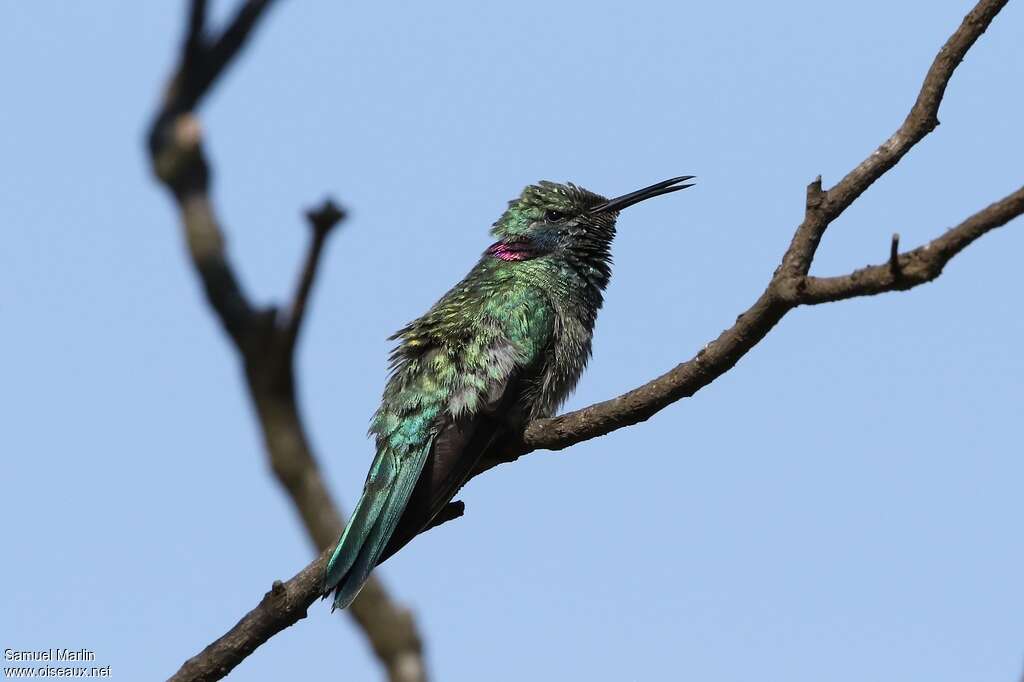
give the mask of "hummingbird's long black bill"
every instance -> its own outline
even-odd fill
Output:
[[[616,212],[640,202],[654,197],[688,188],[694,184],[678,184],[696,177],[691,175],[686,175],[663,181],[644,188],[609,200],[590,209],[590,213],[599,213],[612,211]]]

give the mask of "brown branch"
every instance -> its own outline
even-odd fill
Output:
[[[323,571],[330,552],[325,550],[320,556],[287,582],[275,581],[256,608],[247,614],[225,634],[203,649],[200,653],[186,661],[176,673],[169,678],[167,682],[210,682],[221,679],[257,648],[275,634],[306,617],[308,608],[319,595]]]
[[[184,664],[167,682],[206,682],[221,679],[257,648],[277,633],[306,617],[308,609],[321,594],[322,575],[331,550],[328,549],[287,582],[275,581],[256,608],[245,616],[226,633]],[[446,506],[431,525],[432,527],[461,516],[464,511],[464,503],[457,501]],[[407,665],[415,665],[416,661],[407,661]],[[363,590],[370,588],[369,583]]]
[[[800,304],[816,304],[909,289],[937,278],[951,259],[984,234],[1007,223],[1024,212],[1024,186],[1001,200],[976,213],[931,242],[905,253],[895,253],[899,238],[893,238],[894,254],[887,263],[862,268],[846,275],[833,277],[808,277],[800,296]]]
[[[328,198],[318,207],[305,212],[312,231],[312,236],[307,256],[293,300],[284,334],[285,341],[287,345],[286,352],[293,352],[304,318],[309,295],[316,277],[324,245],[329,234],[347,215],[332,199]]]
[[[900,276],[899,249],[900,237],[899,233],[893,233],[891,238],[889,259],[888,264],[890,272],[893,277],[898,279]]]
[[[430,522],[421,532],[425,532],[452,520],[459,518],[465,514],[465,504],[461,501],[454,501],[447,504]]]
[[[212,40],[205,34],[206,2],[193,0],[179,65],[152,124],[148,140],[154,174],[171,192],[178,207],[191,259],[212,308],[243,360],[248,388],[259,422],[272,471],[291,499],[313,544],[321,551],[335,543],[343,527],[343,516],[327,489],[310,446],[297,401],[294,370],[294,349],[327,236],[345,215],[330,199],[308,216],[313,231],[311,245],[287,319],[282,324],[275,309],[258,310],[249,301],[226,254],[225,240],[209,195],[210,169],[203,150],[201,128],[192,111],[239,53],[272,0],[248,0],[220,36]],[[426,678],[420,636],[410,612],[392,600],[379,580],[372,580],[347,612],[355,619],[393,682],[423,682]],[[219,679],[253,650],[213,648],[209,658],[188,663],[174,679]],[[292,609],[291,580],[283,593],[275,588],[264,601],[264,615],[255,620],[262,623],[283,604]],[[253,622],[245,621],[245,632],[252,632]]]
[[[736,323],[702,348],[694,357],[655,379],[618,397],[549,419],[533,421],[523,433],[522,443],[510,448],[505,454],[506,459],[483,463],[484,469],[539,449],[560,450],[576,444],[646,420],[670,404],[693,395],[733,367],[745,354],[766,336],[792,306],[780,301],[770,288],[761,294],[752,306],[738,317]]]
[[[798,276],[807,274],[819,243],[828,226],[872,184],[898,163],[908,151],[939,125],[938,110],[950,78],[968,51],[1009,0],[981,0],[965,17],[961,24],[940,49],[925,77],[915,102],[903,123],[890,137],[831,189],[822,192],[820,176],[808,189],[808,199],[804,220],[796,231],[790,247],[784,257],[780,274],[787,276],[790,284],[799,280]]]
[[[616,398],[556,417],[530,423],[516,443],[507,443],[498,457],[481,463],[474,476],[494,466],[539,449],[558,450],[646,420],[670,404],[690,396],[729,370],[793,308],[803,305],[911,288],[938,277],[945,263],[986,232],[1024,213],[1024,188],[981,211],[927,245],[897,256],[897,269],[890,263],[869,267],[842,277],[820,278],[808,276],[818,245],[829,225],[868,188],[938,124],[937,112],[945,89],[957,65],[1007,0],[980,0],[942,48],[925,77],[921,90],[906,120],[892,136],[830,190],[823,190],[820,176],[807,187],[805,215],[770,282],[751,307],[739,316],[734,325],[720,334],[692,358],[659,377]],[[243,651],[245,656],[276,632],[298,621],[318,595],[317,585],[305,582],[308,575],[319,575],[323,556],[290,581],[284,598],[268,604],[271,594],[227,634],[186,665],[206,656],[206,666]],[[458,508],[446,511],[430,528],[458,516]]]

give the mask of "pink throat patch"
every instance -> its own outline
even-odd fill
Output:
[[[487,253],[493,257],[497,258],[504,261],[523,261],[534,257],[537,253],[528,242],[497,242],[488,248]]]

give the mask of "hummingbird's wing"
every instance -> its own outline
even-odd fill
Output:
[[[525,422],[525,396],[536,379],[552,340],[556,318],[545,292],[532,286],[490,292],[470,334],[453,344],[451,333],[434,338],[434,344],[424,344],[424,330],[409,329],[405,337],[424,345],[435,345],[447,351],[426,363],[440,369],[439,374],[454,377],[445,409],[438,416],[435,435],[415,488],[380,561],[384,561],[426,528],[466,482],[484,455],[503,440],[502,436],[523,426]],[[424,358],[440,351],[424,352]]]
[[[522,379],[524,372],[518,368],[507,376],[491,383],[486,398],[475,412],[454,417],[449,413],[442,418],[439,429],[405,509],[391,538],[381,556],[379,563],[383,563],[428,526],[437,515],[454,497],[469,478],[484,454],[501,440],[501,436],[508,432],[510,422],[519,421],[513,416],[522,393]]]

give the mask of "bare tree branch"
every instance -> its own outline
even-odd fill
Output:
[[[311,243],[294,297],[284,334],[287,346],[285,350],[289,354],[293,352],[304,318],[309,295],[316,276],[324,245],[330,231],[346,217],[345,212],[330,199],[326,199],[320,206],[305,213],[312,230]]]
[[[909,150],[939,125],[938,110],[950,78],[968,51],[983,33],[999,11],[1007,4],[1008,0],[982,0],[967,14],[959,27],[941,48],[926,75],[916,100],[902,125],[870,155],[827,192],[822,192],[820,175],[809,187],[805,219],[796,232],[790,247],[783,259],[782,270],[794,282],[797,276],[807,274],[820,240],[828,226],[872,184],[898,163]]]
[[[838,277],[817,278],[808,275],[819,244],[828,226],[866,190],[938,124],[937,112],[947,85],[956,67],[1008,0],[980,0],[941,49],[927,73],[914,106],[899,129],[834,187],[824,191],[820,176],[807,187],[805,215],[770,282],[750,308],[738,316],[735,324],[709,343],[695,356],[659,377],[616,398],[569,413],[529,424],[518,442],[505,444],[499,457],[482,463],[474,475],[538,449],[558,450],[646,420],[670,404],[690,396],[729,370],[794,307],[912,288],[938,277],[946,263],[980,236],[1024,213],[1024,187],[982,210],[928,244],[903,254],[898,253],[898,237],[894,236],[888,262]],[[318,578],[325,560],[323,556],[285,584],[276,599],[273,591],[236,626],[181,668],[212,670],[227,660],[234,664],[280,630],[302,618],[319,593]],[[455,503],[431,527],[461,515],[462,508]],[[174,680],[208,680],[218,677],[180,676]]]
[[[168,682],[210,682],[221,679],[257,648],[275,634],[306,617],[308,607],[319,595],[322,576],[329,554],[329,549],[287,582],[275,581],[256,608],[247,614],[225,634],[183,664],[175,674],[168,678]]]
[[[808,277],[800,294],[800,304],[816,304],[894,291],[909,289],[937,278],[951,259],[984,234],[1007,223],[1024,212],[1024,186],[971,216],[939,237],[922,246],[905,253],[897,253],[899,235],[894,235],[890,257],[887,263],[862,268],[846,275],[833,277]]]
[[[226,255],[225,240],[209,195],[210,171],[202,146],[201,129],[193,110],[241,50],[272,0],[250,0],[244,3],[226,29],[214,40],[205,35],[206,2],[193,0],[179,65],[151,126],[148,142],[154,173],[175,197],[193,265],[202,282],[206,297],[243,361],[248,388],[259,422],[272,471],[292,500],[314,545],[321,551],[335,543],[343,527],[343,517],[327,489],[310,446],[297,401],[294,370],[295,346],[327,237],[345,215],[330,199],[307,215],[312,229],[311,244],[288,316],[283,321],[275,309],[257,309],[246,296]],[[423,682],[426,678],[420,635],[410,612],[392,600],[379,580],[369,583],[348,611],[360,627],[393,682]],[[214,668],[224,674],[252,650],[234,658],[220,659]],[[264,604],[279,604],[279,591],[272,591]],[[207,670],[198,662],[191,670]]]

